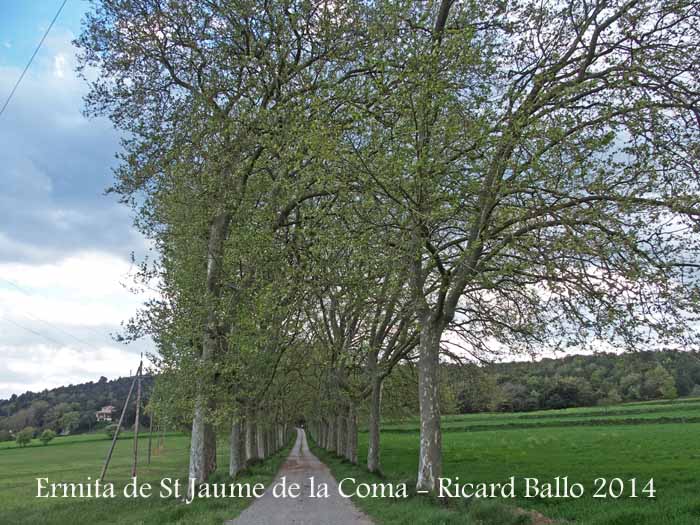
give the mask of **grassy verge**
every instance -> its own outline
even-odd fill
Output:
[[[48,477],[51,482],[87,482],[89,477],[93,480],[98,477],[109,443],[107,439],[97,440],[76,436],[73,441],[67,437],[43,446],[3,450],[0,454],[0,524],[74,525],[77,519],[86,523],[135,524],[219,524],[237,516],[252,500],[245,498],[235,498],[196,500],[188,505],[172,498],[161,499],[158,494],[160,480],[165,477],[179,478],[184,487],[187,470],[189,437],[182,435],[171,435],[166,438],[165,447],[153,456],[151,464],[147,466],[143,452],[140,459],[138,482],[150,482],[154,488],[154,496],[146,499],[126,499],[121,494],[122,488],[130,481],[131,443],[119,439],[106,480],[114,483],[117,496],[113,499],[54,499],[36,498],[38,477]],[[244,483],[270,483],[289,451],[289,446],[264,462],[250,466],[237,481]],[[221,470],[225,471],[228,464],[227,446],[223,442],[216,457]],[[227,476],[217,473],[210,482],[230,482]],[[139,439],[139,449],[145,453],[148,441]]]
[[[496,501],[476,500],[451,500],[443,503],[434,498],[415,494],[414,487],[415,479],[389,479],[368,472],[364,469],[320,448],[309,437],[309,444],[314,454],[328,466],[336,479],[353,478],[359,483],[398,483],[405,482],[408,488],[409,497],[397,499],[383,498],[353,498],[354,503],[379,524],[399,525],[403,524],[418,525],[438,524],[445,525],[523,525],[534,523],[529,515],[522,514],[515,508]]]
[[[449,479],[459,477],[462,482],[505,482],[511,475],[516,478],[516,498],[504,502],[535,511],[558,521],[589,525],[696,525],[700,523],[700,495],[697,489],[700,455],[697,445],[700,423],[660,425],[582,426],[566,428],[546,428],[502,430],[475,432],[448,432],[443,435],[443,475]],[[419,445],[416,434],[381,433],[382,467],[391,480],[415,480]],[[553,482],[556,476],[568,476],[570,483],[580,482],[586,490],[582,497],[524,498],[524,478],[536,478],[542,482]],[[625,491],[620,497],[594,498],[597,478],[623,480]],[[650,499],[639,491],[654,478],[655,497]],[[359,457],[363,458],[367,450],[367,434],[360,434]],[[630,481],[634,477],[637,481],[638,498],[631,498]]]

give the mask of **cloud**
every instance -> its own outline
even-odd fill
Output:
[[[84,252],[50,263],[41,264],[19,263],[0,263],[0,352],[3,357],[3,369],[0,373],[0,399],[29,389],[38,390],[60,385],[98,379],[101,374],[111,378],[126,374],[129,368],[135,368],[139,353],[151,351],[153,345],[149,339],[127,346],[114,342],[109,334],[120,332],[120,323],[133,316],[148,295],[135,296],[120,283],[132,282],[133,268],[121,258],[105,253]]]
[[[126,346],[113,341],[109,334],[119,332],[121,323],[133,316],[146,297],[132,295],[122,284],[131,284],[130,252],[142,255],[148,250],[147,241],[133,229],[130,211],[103,193],[111,183],[115,154],[119,149],[119,136],[107,119],[88,120],[82,114],[83,98],[88,88],[75,74],[75,52],[71,44],[74,34],[55,26],[0,120],[0,292],[0,399],[28,390],[37,390],[98,379],[102,375],[112,378],[125,375],[137,366],[139,353],[153,350],[153,342],[146,340]],[[14,63],[10,68],[5,61],[0,68],[0,93],[9,93],[25,63]]]
[[[0,399],[8,398],[14,393],[18,394],[28,390],[36,392],[60,386],[98,380],[103,375],[112,378],[126,376],[138,366],[138,356],[125,347],[112,347],[108,346],[96,347],[89,352],[68,346],[56,348],[45,344],[25,345],[20,348],[0,345],[5,366],[4,371],[0,372]]]
[[[143,252],[144,241],[133,228],[130,211],[103,193],[112,183],[112,169],[115,164],[115,153],[119,151],[119,136],[107,119],[86,119],[82,114],[83,98],[88,88],[74,71],[76,63],[72,32],[55,27],[0,120],[0,214],[0,242],[8,249],[0,250],[0,261],[28,261],[45,262],[57,252],[68,253],[81,250],[106,251],[127,259],[131,250]],[[0,92],[8,93],[21,71],[21,64],[10,67],[0,67]]]
[[[61,79],[65,78],[66,74],[66,56],[62,53],[58,53],[60,54],[55,55],[53,61],[53,75]]]

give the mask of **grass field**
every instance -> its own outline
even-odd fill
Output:
[[[584,408],[516,414],[479,414],[444,417],[444,475],[471,482],[504,482],[515,475],[518,498],[503,500],[451,500],[446,503],[415,496],[407,500],[365,499],[356,502],[379,523],[504,525],[530,522],[529,517],[513,515],[510,510],[517,507],[536,511],[559,522],[592,525],[700,525],[700,424],[693,419],[700,416],[700,398],[663,402],[636,403],[604,408]],[[185,504],[169,499],[156,498],[128,500],[122,498],[102,500],[36,499],[36,477],[49,477],[51,481],[84,481],[98,476],[109,442],[102,434],[57,438],[46,447],[35,441],[29,447],[19,448],[13,443],[0,443],[0,524],[73,524],[78,516],[86,523],[155,524],[218,524],[237,515],[250,501],[241,499],[215,499]],[[382,464],[386,478],[380,478],[316,449],[338,477],[353,477],[366,482],[390,481],[407,483],[411,487],[415,481],[418,452],[418,419],[386,422],[382,434]],[[141,459],[139,480],[156,484],[164,477],[185,477],[188,458],[188,437],[179,434],[167,435],[164,450],[153,456],[152,465],[145,465],[146,438],[140,440]],[[540,482],[552,480],[557,475],[585,485],[585,495],[579,499],[529,499],[522,497],[524,477],[539,478]],[[107,478],[120,488],[130,479],[131,441],[127,435],[118,443]],[[623,479],[627,489],[621,498],[592,498],[595,478]],[[288,449],[284,450],[271,460],[252,468],[241,481],[269,483]],[[656,498],[645,498],[641,490],[653,476]],[[638,499],[629,499],[629,478],[637,478]],[[361,431],[359,457],[362,462],[366,456],[367,434]],[[228,461],[224,438],[218,462],[224,471]]]
[[[690,419],[699,415],[700,399],[684,399],[673,403],[661,402],[626,404],[605,409],[585,408],[517,414],[480,414],[444,417],[444,477],[458,477],[464,482],[504,482],[514,475],[522,497],[498,501],[539,512],[558,521],[595,525],[695,525],[700,523],[700,422],[672,423],[670,417]],[[424,523],[498,523],[496,507],[483,506],[484,500],[478,501],[475,507],[485,518],[470,518],[469,501],[450,501],[443,507],[417,499],[411,503],[369,499],[357,500],[358,504],[381,523],[418,525]],[[383,471],[388,480],[414,482],[418,458],[417,419],[386,424],[381,437]],[[556,476],[568,476],[570,481],[584,484],[584,496],[579,499],[527,499],[522,496],[524,484],[517,481],[527,477],[550,481]],[[595,478],[622,479],[626,484],[621,498],[593,498]],[[337,477],[351,476],[369,482],[381,480],[324,453]],[[655,499],[647,498],[640,492],[650,478],[654,479]],[[360,433],[360,459],[366,455],[367,435]],[[636,478],[638,498],[630,498],[630,478]],[[611,419],[614,415],[621,423],[600,425],[600,418]],[[542,428],[532,427],[539,422],[553,424]],[[556,422],[567,425],[574,422],[575,426],[555,426]]]
[[[235,517],[251,500],[228,498],[224,499],[196,500],[189,505],[170,499],[155,497],[144,499],[127,499],[120,497],[113,499],[36,499],[37,477],[48,477],[51,482],[86,482],[89,475],[94,481],[99,475],[109,443],[103,434],[56,438],[46,447],[34,441],[30,447],[18,448],[12,443],[3,443],[0,449],[0,524],[40,524],[44,525],[73,524],[79,519],[83,523],[138,524],[220,524]],[[146,465],[147,438],[140,439],[141,460],[139,468],[139,482],[151,482],[156,488],[162,477],[186,478],[187,470],[189,437],[180,434],[166,435],[164,450],[153,456],[151,465]],[[126,436],[118,441],[106,479],[120,489],[130,480],[133,438]],[[240,481],[269,483],[289,449],[286,448],[264,463],[251,467]],[[226,472],[228,464],[227,446],[224,439],[221,445],[217,460],[221,469]],[[226,482],[226,477],[217,475],[215,481]]]

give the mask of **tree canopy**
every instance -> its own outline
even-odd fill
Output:
[[[232,441],[256,437],[260,456],[294,418],[307,418],[318,442],[356,462],[357,412],[365,403],[376,407],[384,381],[400,361],[417,364],[421,429],[417,489],[432,491],[441,472],[441,359],[480,359],[552,349],[692,344],[698,305],[695,254],[698,248],[700,95],[698,83],[700,7],[685,0],[461,2],[450,0],[419,2],[310,2],[98,0],[78,41],[83,71],[94,81],[86,103],[88,113],[108,116],[123,133],[123,151],[113,190],[136,210],[136,224],[156,245],[159,257],[143,267],[143,278],[157,280],[161,294],[132,325],[132,336],[150,332],[157,340],[164,387],[181,394],[178,409],[192,415],[191,477],[203,482],[215,468],[216,429],[229,421]],[[367,460],[371,470],[379,469],[376,449]],[[650,374],[659,386],[668,382],[659,370]],[[378,428],[379,412],[371,409],[371,428]]]

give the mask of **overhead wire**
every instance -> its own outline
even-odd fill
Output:
[[[25,75],[28,70],[50,31],[67,2],[67,0],[63,0],[63,1],[37,46],[12,89],[5,102],[0,110],[0,117],[2,115],[9,104]]]

